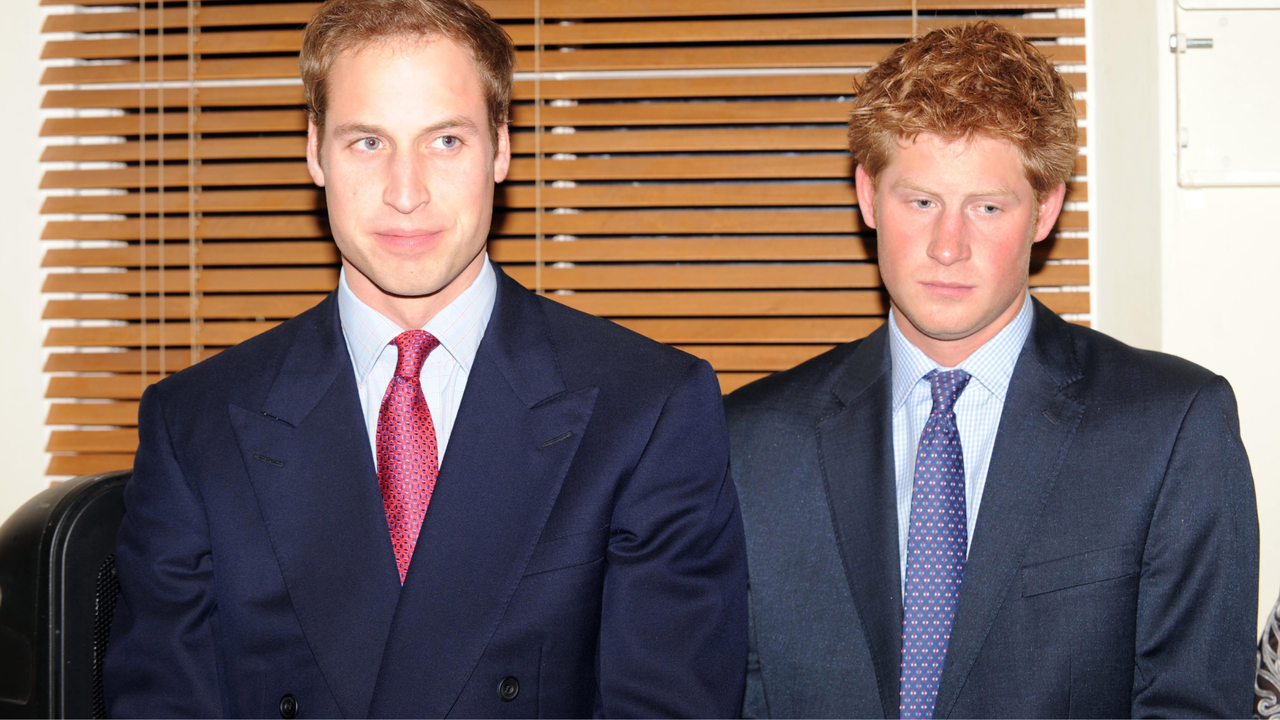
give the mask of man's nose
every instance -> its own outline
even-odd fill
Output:
[[[948,209],[941,214],[928,249],[929,256],[940,264],[947,266],[968,259],[970,255],[970,249],[967,225],[960,209]]]
[[[403,214],[410,214],[422,206],[430,203],[430,196],[425,165],[415,154],[397,151],[392,157],[388,166],[388,175],[383,198],[385,203]]]

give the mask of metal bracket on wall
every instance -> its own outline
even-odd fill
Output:
[[[1188,38],[1184,35],[1178,34],[1172,34],[1169,38],[1169,42],[1170,52],[1185,52],[1189,49],[1212,49],[1214,45],[1213,38]]]

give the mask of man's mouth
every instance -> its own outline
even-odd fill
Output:
[[[392,228],[374,231],[373,235],[380,242],[395,246],[411,246],[432,241],[440,235],[442,231],[422,228]]]
[[[936,296],[953,299],[958,299],[966,297],[975,289],[974,286],[954,282],[940,281],[925,281],[920,283],[927,292]]]

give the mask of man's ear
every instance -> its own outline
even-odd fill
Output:
[[[315,123],[309,119],[308,124],[306,155],[308,170],[315,184],[320,187],[325,187],[325,176],[320,160],[320,133]]]
[[[876,189],[874,180],[865,169],[862,164],[857,164],[855,171],[855,185],[859,209],[865,225],[874,230],[876,226],[875,209],[876,211],[875,199]]]
[[[1065,183],[1060,183],[1057,187],[1050,191],[1044,198],[1039,201],[1038,216],[1034,233],[1034,242],[1038,242],[1047,238],[1058,218],[1064,203],[1066,188]]]
[[[495,183],[500,183],[504,181],[509,171],[511,159],[511,153],[509,133],[509,126],[505,123],[497,128],[497,145],[495,149],[493,169]]]

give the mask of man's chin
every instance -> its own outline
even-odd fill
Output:
[[[972,318],[940,315],[933,315],[921,317],[915,317],[904,313],[909,323],[921,334],[931,339],[939,341],[956,341],[965,339],[981,331],[985,324]]]
[[[976,334],[980,328],[975,328],[929,327],[927,328],[919,328],[923,334],[934,340],[948,342],[963,340]]]
[[[438,283],[430,282],[414,282],[397,281],[385,283],[374,283],[384,295],[399,299],[413,299],[430,297],[440,292],[445,286]]]

